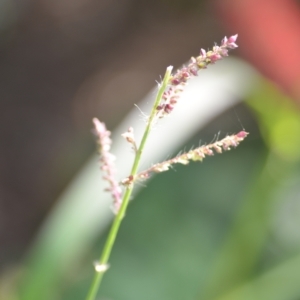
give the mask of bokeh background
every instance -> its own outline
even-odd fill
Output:
[[[111,260],[112,267],[105,277],[98,299],[227,299],[286,299],[295,300],[300,298],[300,205],[299,172],[300,120],[299,116],[300,86],[300,2],[290,0],[219,0],[211,1],[189,0],[120,1],[92,0],[0,0],[0,7],[0,296],[0,300],[84,299],[93,273],[92,262],[99,255],[108,222],[88,241],[84,234],[77,239],[87,246],[75,255],[73,244],[67,241],[88,221],[78,214],[71,224],[55,223],[56,214],[63,216],[72,210],[72,206],[59,206],[64,199],[62,195],[96,149],[91,129],[91,119],[97,116],[113,130],[134,106],[153,88],[168,65],[179,67],[192,55],[198,55],[200,47],[207,49],[227,35],[239,34],[238,42],[239,48],[230,54],[256,70],[256,84],[239,99],[241,103],[217,115],[186,144],[169,152],[175,154],[183,148],[211,141],[217,132],[224,135],[245,129],[250,132],[249,138],[236,150],[187,167],[176,167],[175,171],[157,176],[138,193],[127,214]],[[55,238],[58,234],[48,239],[45,223],[50,217],[57,231],[67,231],[62,241]],[[79,192],[84,184],[83,179],[75,182]],[[241,72],[240,76],[249,81],[248,74]],[[54,247],[53,240],[64,249]],[[83,203],[90,203],[85,197]]]

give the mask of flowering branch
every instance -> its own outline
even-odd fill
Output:
[[[141,180],[148,179],[152,173],[160,173],[169,170],[172,165],[176,164],[180,164],[187,165],[191,161],[201,161],[207,156],[212,156],[216,153],[221,153],[224,151],[229,151],[232,147],[236,147],[246,138],[249,133],[244,131],[242,131],[236,134],[228,136],[221,140],[207,145],[202,146],[179,155],[175,157],[160,163],[155,164],[148,169],[137,174],[135,178],[129,177],[125,178],[121,183],[126,186],[126,185],[131,184],[133,180]]]
[[[228,56],[228,50],[236,48],[236,44],[237,34],[228,38],[223,39],[220,46],[215,45],[212,50],[207,52],[201,48],[200,54],[197,58],[192,57],[189,65],[182,68],[172,75],[172,66],[168,67],[162,82],[159,87],[144,133],[138,147],[134,138],[133,129],[129,128],[122,136],[130,143],[135,153],[135,157],[130,174],[122,183],[126,187],[121,200],[121,189],[114,177],[114,156],[109,153],[111,144],[110,133],[106,128],[104,123],[101,123],[97,118],[93,119],[95,130],[98,140],[101,168],[107,174],[103,177],[109,184],[109,188],[105,189],[110,191],[114,199],[114,208],[116,215],[104,246],[100,259],[94,263],[95,270],[95,274],[88,293],[86,300],[94,300],[100,285],[104,273],[109,267],[108,261],[122,220],[124,217],[134,185],[136,179],[144,179],[154,172],[162,172],[168,170],[170,166],[176,163],[186,164],[193,160],[201,160],[207,155],[213,155],[214,151],[220,153],[224,150],[228,150],[232,147],[236,147],[249,133],[242,131],[236,135],[228,136],[220,141],[195,149],[164,162],[156,164],[147,170],[138,174],[138,169],[146,142],[155,121],[171,113],[189,79],[193,76],[197,76],[197,72],[216,62],[224,57]]]
[[[96,135],[97,139],[98,147],[98,151],[100,155],[100,159],[99,160],[101,168],[106,174],[102,178],[109,183],[109,187],[104,190],[111,192],[112,196],[114,200],[114,211],[116,212],[119,210],[121,203],[122,190],[115,178],[115,165],[114,167],[115,156],[110,153],[110,150],[112,142],[110,138],[111,132],[107,130],[105,124],[101,122],[96,118],[93,119],[94,127],[94,131]]]
[[[170,77],[169,84],[169,88],[163,93],[162,99],[157,108],[157,116],[161,118],[171,113],[186,85],[188,80],[194,76],[197,76],[199,70],[207,68],[208,64],[213,64],[219,60],[227,56],[230,49],[234,49],[238,47],[236,41],[238,36],[237,34],[228,38],[226,37],[222,40],[220,46],[216,45],[213,48],[213,49],[207,52],[203,49],[200,50],[200,55],[196,57],[192,57],[190,63],[178,70],[174,75]]]

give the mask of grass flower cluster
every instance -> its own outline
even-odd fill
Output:
[[[108,268],[108,262],[121,222],[124,217],[135,182],[149,178],[152,173],[157,173],[167,171],[175,164],[187,164],[191,161],[202,161],[206,156],[210,156],[216,153],[221,153],[236,147],[245,139],[248,133],[244,131],[228,136],[221,140],[197,148],[177,156],[166,161],[155,164],[147,170],[138,172],[139,163],[148,137],[154,124],[162,118],[170,114],[175,108],[185,87],[190,79],[198,74],[199,71],[227,56],[229,50],[238,47],[236,43],[237,35],[234,35],[228,38],[226,36],[221,42],[220,46],[216,45],[210,51],[200,50],[199,56],[193,57],[188,65],[181,68],[172,74],[173,67],[169,66],[159,87],[158,92],[148,119],[142,139],[138,144],[135,140],[133,128],[129,128],[127,132],[122,135],[133,148],[135,155],[134,160],[130,174],[124,179],[118,182],[115,178],[114,156],[109,152],[111,144],[110,133],[106,128],[105,124],[101,122],[97,119],[93,119],[100,157],[100,162],[101,168],[104,173],[103,179],[108,182],[108,186],[107,190],[111,193],[114,203],[113,209],[116,214],[106,241],[103,251],[99,260],[95,264],[95,275],[89,291],[86,300],[94,300],[97,294],[103,275]]]
[[[201,161],[207,156],[212,156],[216,153],[222,153],[223,151],[227,151],[234,147],[234,148],[238,146],[240,142],[244,140],[248,133],[244,131],[242,131],[234,135],[227,136],[223,139],[207,145],[202,146],[179,155],[173,158],[154,165],[148,169],[137,174],[136,179],[146,179],[150,177],[151,173],[160,173],[168,170],[175,164],[180,164],[187,165],[191,161]],[[127,177],[123,182],[126,184],[130,180]]]

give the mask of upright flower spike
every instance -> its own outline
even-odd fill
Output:
[[[107,130],[105,124],[101,122],[96,118],[94,118],[93,121],[94,124],[96,137],[97,137],[98,149],[100,156],[99,160],[101,169],[106,174],[102,177],[109,183],[109,187],[104,190],[111,192],[114,202],[113,209],[116,214],[121,206],[122,196],[122,192],[121,188],[118,183],[115,179],[114,174],[115,176],[115,165],[114,167],[115,156],[110,153],[110,150],[112,142],[110,138],[111,132]]]
[[[215,45],[211,51],[206,51],[203,49],[200,50],[200,55],[196,57],[192,57],[190,63],[180,69],[171,77],[169,82],[169,86],[164,93],[162,99],[161,103],[157,106],[157,116],[161,118],[171,113],[180,97],[183,90],[189,79],[197,75],[199,70],[207,68],[208,65],[216,62],[227,56],[228,56],[228,50],[237,48],[236,40],[238,36],[237,34],[228,38],[224,37],[220,45],[221,46]]]

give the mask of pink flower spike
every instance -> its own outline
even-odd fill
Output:
[[[109,186],[106,190],[111,192],[112,196],[114,200],[114,212],[117,213],[121,205],[122,198],[122,191],[118,183],[115,178],[115,168],[114,164],[115,156],[110,153],[110,148],[112,142],[110,138],[110,131],[107,130],[105,124],[101,122],[96,118],[94,118],[93,121],[95,128],[95,132],[97,139],[98,146],[98,150],[100,155],[100,166],[101,170],[105,173],[103,177],[109,184]]]
[[[152,173],[158,173],[163,172],[168,170],[175,164],[182,164],[186,165],[191,161],[201,161],[207,156],[212,156],[216,153],[222,153],[224,149],[224,151],[228,151],[236,147],[246,138],[249,133],[245,131],[242,131],[233,135],[227,136],[221,140],[214,142],[214,143],[198,147],[187,152],[165,161],[154,165],[148,169],[138,174],[136,178],[142,179],[146,177],[148,178]],[[127,178],[121,182],[132,182]]]
[[[236,42],[238,34],[228,37],[224,37],[222,41],[220,46],[217,45],[213,46],[212,50],[207,51],[201,47],[199,56],[195,57],[191,57],[189,64],[177,70],[175,74],[170,76],[169,84],[163,94],[161,102],[157,106],[157,111],[156,118],[162,118],[170,114],[174,109],[174,102],[173,100],[176,93],[176,103],[178,99],[178,94],[182,93],[183,89],[191,78],[197,76],[199,71],[203,69],[206,69],[208,65],[213,64],[222,59],[228,56],[228,51],[237,47]]]

